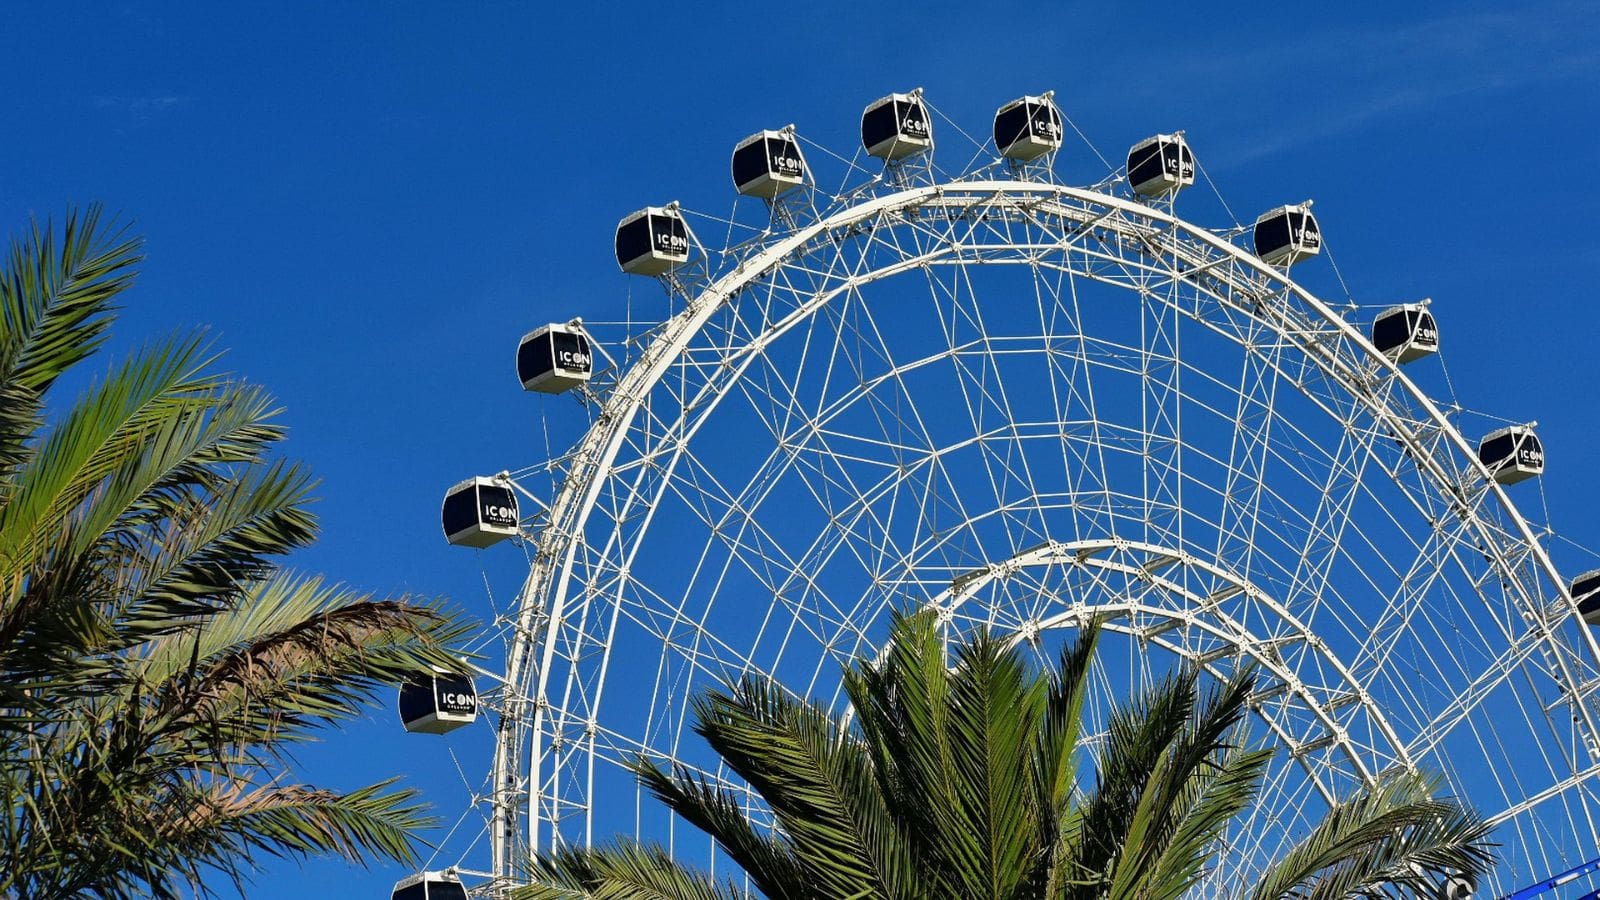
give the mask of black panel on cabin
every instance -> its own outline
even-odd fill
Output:
[[[1034,136],[1050,140],[1058,139],[1062,132],[1060,116],[1053,104],[1042,102],[1031,106],[1031,116],[1032,132]]]
[[[732,160],[732,173],[735,184],[741,186],[749,184],[770,173],[765,140],[756,140],[736,150]]]
[[[583,335],[565,331],[552,330],[549,334],[554,362],[562,369],[573,372],[589,372],[591,368],[591,359],[587,340]]]
[[[482,524],[501,527],[514,527],[517,523],[517,506],[513,491],[509,488],[496,485],[480,485],[477,491]]]
[[[1514,437],[1508,433],[1484,442],[1478,452],[1478,459],[1492,470],[1496,469],[1501,463],[1510,461],[1514,446]]]
[[[1584,601],[1582,607],[1589,609],[1600,607],[1600,573],[1577,579],[1571,586],[1571,592],[1573,597]]]
[[[1168,147],[1169,151],[1175,151],[1178,166],[1177,173],[1186,178],[1193,178],[1195,165],[1192,152],[1185,142],[1174,147]]]
[[[650,215],[649,219],[657,251],[664,254],[680,256],[687,252],[688,242],[687,226],[681,217],[673,215]]]
[[[1407,313],[1396,313],[1376,319],[1373,326],[1373,342],[1380,351],[1389,351],[1407,344],[1410,336],[1410,328],[1407,322]]]
[[[457,715],[466,715],[475,713],[477,708],[476,694],[471,679],[467,676],[452,674],[440,674],[433,678],[434,701],[439,712]]]
[[[519,345],[517,356],[517,369],[519,378],[524,384],[552,370],[554,361],[551,351],[551,333],[547,333],[525,341]]]
[[[446,535],[454,535],[478,524],[476,491],[470,483],[462,489],[446,496],[442,512],[442,524]]]
[[[864,113],[861,127],[863,146],[869,148],[882,142],[899,136],[899,124],[896,109],[897,105],[893,100],[868,110]]]
[[[1299,235],[1299,244],[1309,249],[1319,246],[1320,240],[1320,235],[1316,221],[1310,214],[1304,211],[1290,211],[1287,216],[1293,233]]]
[[[1258,222],[1254,230],[1254,245],[1258,255],[1265,256],[1290,244],[1290,225],[1287,215],[1280,214]]]
[[[764,140],[767,146],[768,161],[771,173],[790,178],[801,178],[804,173],[803,165],[797,143],[788,137],[769,137]]]
[[[651,249],[650,238],[650,215],[644,215],[619,227],[615,237],[616,254],[619,264],[625,264],[649,253]]]
[[[1437,346],[1437,326],[1432,314],[1424,310],[1417,310],[1407,314],[1408,321],[1412,322],[1412,333],[1418,336],[1416,342],[1419,346],[1429,347]]]
[[[1157,144],[1152,144],[1130,153],[1128,162],[1129,174],[1129,182],[1134,185],[1142,184],[1163,174],[1161,147]]]
[[[399,695],[399,716],[404,723],[413,723],[436,712],[432,678],[427,675],[402,684]]]
[[[997,148],[1003,152],[1008,147],[1024,137],[1028,122],[1028,112],[1025,104],[1019,104],[1004,110],[997,114],[994,124],[994,137]]]
[[[1587,598],[1580,600],[1578,607],[1580,614],[1586,617],[1590,616],[1600,610],[1600,593],[1595,593]],[[1579,596],[1575,590],[1574,597]]]
[[[891,105],[897,110],[900,132],[908,137],[926,140],[930,134],[929,124],[925,108],[921,102],[917,101],[901,102],[897,101]]]

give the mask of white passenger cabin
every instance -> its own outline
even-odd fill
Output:
[[[391,900],[468,900],[467,891],[458,877],[448,872],[425,872],[402,879],[394,887],[391,894]]]
[[[525,390],[546,393],[560,393],[589,380],[592,374],[593,362],[588,337],[580,327],[570,324],[548,324],[526,334],[519,343],[516,359],[518,377]]]
[[[1062,116],[1052,100],[1053,91],[1042,95],[1021,97],[999,108],[994,118],[993,133],[995,144],[1002,156],[1019,161],[1029,161],[1061,148],[1063,136]]]
[[[1592,625],[1600,625],[1600,568],[1586,572],[1578,576],[1571,582],[1570,593],[1584,621]]]
[[[1511,485],[1542,474],[1545,467],[1545,454],[1540,441],[1529,424],[1509,426],[1489,433],[1479,443],[1477,453],[1479,460],[1489,471],[1494,480],[1502,484]]]
[[[615,238],[615,251],[618,264],[625,273],[660,277],[690,260],[691,246],[690,232],[675,202],[663,207],[647,207],[631,214],[619,222]]]
[[[1321,246],[1321,234],[1315,218],[1310,211],[1311,202],[1296,205],[1285,205],[1262,214],[1254,224],[1253,241],[1256,255],[1269,265],[1290,265],[1319,254]]]
[[[1373,322],[1371,334],[1373,344],[1381,352],[1397,363],[1408,363],[1439,352],[1439,336],[1435,319],[1424,304],[1405,304],[1382,311]]]
[[[737,191],[742,194],[770,199],[804,184],[809,174],[792,125],[782,130],[763,130],[746,138],[736,146],[731,162],[732,175]]]
[[[1129,151],[1127,161],[1128,182],[1135,193],[1145,196],[1159,196],[1178,191],[1193,184],[1195,180],[1195,160],[1181,132],[1172,134],[1157,134],[1134,145]]]
[[[921,97],[921,90],[917,89],[908,94],[893,93],[868,105],[862,114],[861,133],[863,146],[868,154],[891,162],[933,149],[932,123]]]
[[[511,487],[494,478],[479,476],[458,483],[447,491],[442,506],[442,524],[444,533],[449,544],[483,549],[518,534],[519,513],[517,499]]]
[[[479,700],[471,676],[446,671],[436,667],[431,675],[420,676],[403,684],[399,690],[398,707],[399,716],[406,731],[416,733],[444,734],[476,721]]]

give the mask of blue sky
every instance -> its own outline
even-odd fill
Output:
[[[196,325],[210,328],[232,369],[276,391],[293,431],[287,448],[321,474],[324,541],[295,562],[374,591],[445,595],[478,610],[485,590],[479,565],[443,546],[436,520],[441,489],[462,477],[542,461],[545,444],[508,367],[516,337],[542,321],[618,318],[632,289],[611,258],[612,229],[625,212],[670,199],[713,211],[730,203],[726,156],[738,138],[792,121],[812,140],[851,153],[861,106],[880,95],[920,85],[943,113],[981,134],[1000,102],[1053,87],[1060,107],[1107,157],[1154,131],[1182,128],[1238,217],[1313,196],[1330,251],[1352,293],[1361,298],[1435,298],[1455,392],[1467,407],[1495,416],[1538,420],[1551,463],[1540,498],[1558,532],[1600,547],[1600,460],[1594,344],[1600,335],[1596,110],[1600,108],[1600,32],[1586,3],[1290,5],[1270,13],[1227,5],[929,4],[416,4],[11,6],[0,39],[6,126],[0,139],[0,223],[8,234],[72,205],[102,200],[146,237],[148,259],[116,336],[122,348]],[[341,785],[407,771],[446,808],[461,797],[447,754],[410,744],[384,711],[303,755],[314,780]],[[383,896],[398,873],[270,862],[250,896]],[[1071,182],[1092,183],[1105,172],[1083,143],[1069,144],[1057,168]]]

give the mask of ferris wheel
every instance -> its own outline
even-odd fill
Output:
[[[1309,202],[1279,206],[1250,223],[1204,228],[1178,215],[1199,168],[1183,133],[1151,136],[1092,186],[1062,184],[1052,166],[1070,125],[1047,93],[1002,105],[984,142],[943,119],[919,90],[870,104],[853,159],[807,142],[793,126],[756,132],[733,150],[734,214],[715,217],[663,202],[622,219],[615,251],[647,313],[623,322],[540,323],[518,347],[518,374],[529,391],[567,395],[545,414],[579,421],[573,442],[535,465],[461,482],[447,496],[443,519],[452,542],[482,548],[511,537],[526,556],[528,575],[489,637],[504,646],[503,669],[476,681],[494,733],[494,758],[473,810],[484,833],[460,868],[474,893],[519,883],[533,850],[636,833],[706,866],[721,865],[708,841],[644,796],[623,764],[641,755],[729,778],[691,729],[690,701],[708,688],[755,671],[841,712],[840,667],[879,650],[893,609],[937,607],[953,638],[981,624],[1051,659],[1064,636],[1093,616],[1110,616],[1088,717],[1093,731],[1122,697],[1185,662],[1221,678],[1245,663],[1259,668],[1250,740],[1279,747],[1254,811],[1234,824],[1204,893],[1217,896],[1301,839],[1331,802],[1393,767],[1429,768],[1495,823],[1503,864],[1481,892],[1494,895],[1587,859],[1600,844],[1600,650],[1584,614],[1600,619],[1600,576],[1562,577],[1546,552],[1551,533],[1518,510],[1537,507],[1545,454],[1531,422],[1489,423],[1429,395],[1407,372],[1438,372],[1443,303],[1322,300],[1291,277],[1291,267],[1321,265],[1322,237]],[[443,731],[476,717],[472,682],[443,672],[406,717],[419,730]],[[818,186],[831,167],[844,187]]]

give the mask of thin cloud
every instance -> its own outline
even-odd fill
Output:
[[[1516,13],[1468,13],[1381,29],[1329,29],[1292,41],[1235,52],[1193,53],[1171,65],[1166,76],[1185,84],[1204,84],[1244,112],[1218,117],[1233,139],[1212,151],[1212,171],[1234,167],[1357,129],[1374,121],[1469,96],[1493,94],[1555,80],[1594,76],[1600,69],[1600,53],[1587,38],[1591,13],[1568,3],[1535,8],[1519,8]]]
[[[145,96],[97,96],[91,99],[95,108],[122,114],[131,118],[135,124],[144,124],[159,115],[165,114],[188,105],[193,98],[180,95],[147,95]]]

